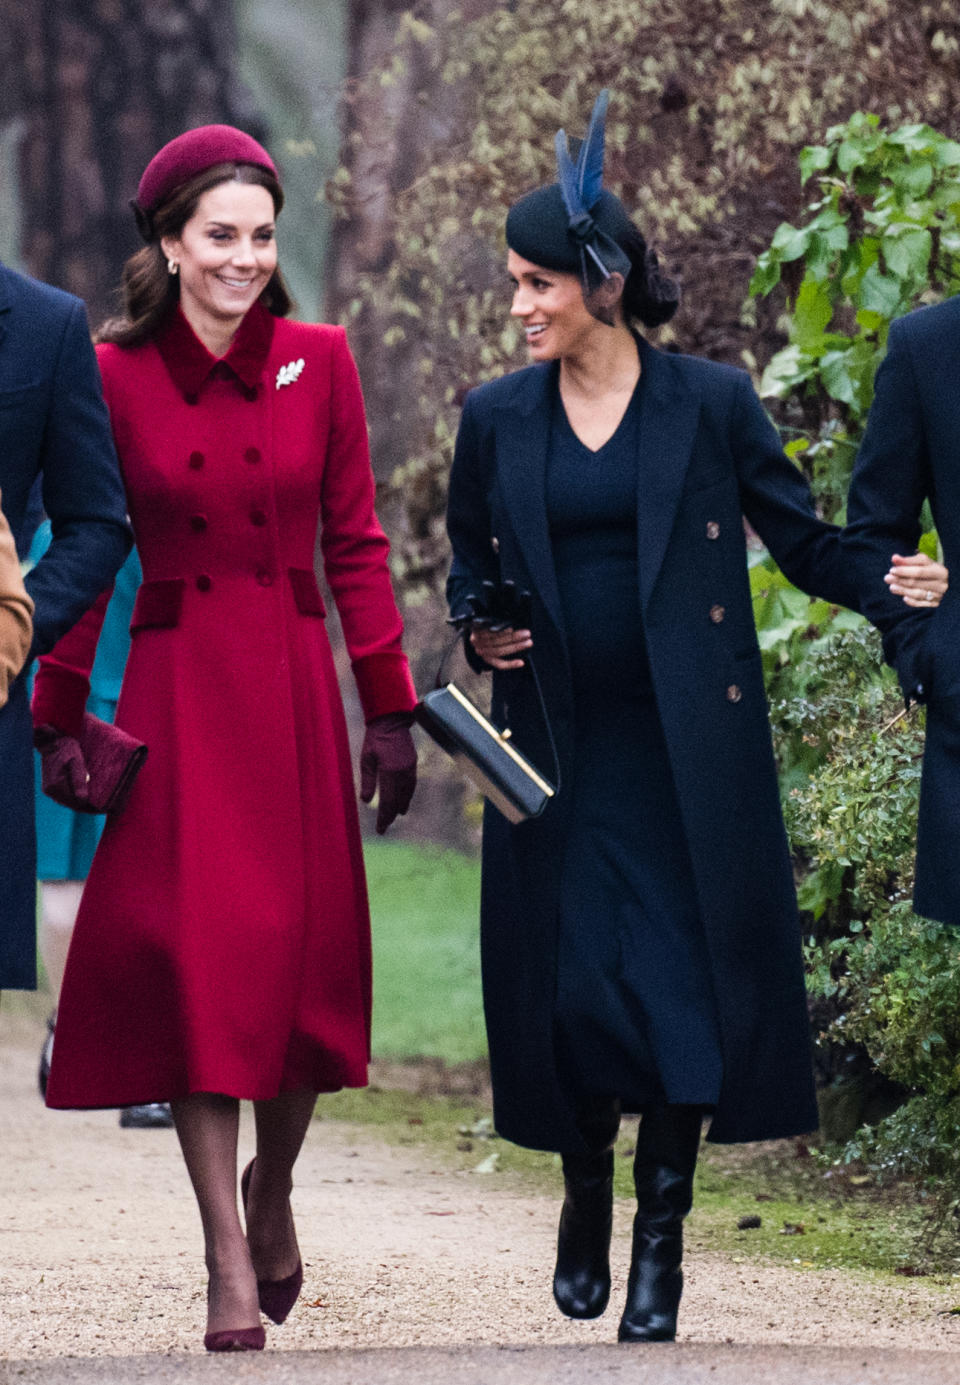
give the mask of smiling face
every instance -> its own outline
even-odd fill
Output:
[[[202,339],[221,337],[233,331],[266,287],[277,266],[274,202],[268,190],[258,185],[231,181],[218,184],[201,195],[195,211],[177,236],[166,236],[160,241],[164,255],[178,262],[182,311]]]
[[[524,327],[527,346],[533,359],[539,361],[579,356],[588,348],[598,329],[603,333],[604,328],[585,306],[579,275],[546,269],[523,258],[511,249],[508,253],[507,270],[514,287],[511,315],[519,319]]]

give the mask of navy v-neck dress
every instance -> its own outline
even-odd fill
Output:
[[[568,1080],[587,1108],[598,1098],[616,1098],[628,1112],[662,1101],[712,1106],[718,1098],[722,1074],[720,1039],[705,943],[685,836],[651,680],[640,601],[637,556],[638,459],[643,442],[643,390],[641,378],[615,435],[594,453],[574,435],[557,389],[553,405],[547,481],[547,512],[571,664],[575,709],[575,771],[562,790],[573,799],[562,870],[556,1003],[557,1049]]]

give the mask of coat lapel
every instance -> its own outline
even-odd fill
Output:
[[[644,610],[649,603],[666,551],[678,510],[685,476],[692,452],[700,410],[699,394],[684,383],[670,356],[658,351],[642,338],[638,338],[642,369],[646,377],[638,471],[638,560],[641,600]]]
[[[554,625],[563,637],[563,618],[549,534],[546,506],[546,473],[551,427],[551,409],[558,367],[554,364],[525,372],[513,396],[497,408],[496,453],[498,479],[506,511],[534,585]]]
[[[670,357],[638,338],[642,369],[646,377],[638,470],[638,561],[641,599],[644,610],[649,603],[674,525],[696,433],[700,410],[699,394],[685,383]],[[554,625],[563,637],[564,624],[550,541],[546,508],[546,473],[557,366],[553,365],[525,372],[513,396],[497,407],[496,442],[498,478],[506,509],[529,572]]]

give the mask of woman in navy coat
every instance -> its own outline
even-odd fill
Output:
[[[817,518],[806,482],[788,459],[745,373],[708,361],[658,352],[633,327],[664,322],[678,299],[619,200],[602,189],[602,106],[573,168],[562,132],[557,141],[561,183],[535,190],[513,206],[506,222],[514,316],[523,323],[533,366],[475,389],[466,399],[450,482],[448,522],[454,557],[447,593],[454,617],[484,616],[482,583],[511,581],[532,594],[529,630],[472,623],[468,651],[479,665],[493,668],[493,713],[537,766],[549,771],[553,758],[525,658],[532,649],[556,740],[563,788],[539,819],[513,826],[488,805],[484,825],[482,909],[483,976],[497,1127],[516,1143],[562,1152],[565,1180],[554,1291],[560,1309],[573,1317],[596,1317],[608,1299],[613,1143],[622,1111],[643,1112],[634,1161],[638,1208],[621,1341],[672,1339],[681,1289],[681,1224],[688,1209],[703,1115],[711,1114],[710,1140],[735,1142],[792,1136],[817,1127],[797,907],[779,796],[745,555],[744,513],[793,583],[832,602],[858,608],[858,567],[842,556],[838,531]]]

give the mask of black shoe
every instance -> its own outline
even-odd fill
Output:
[[[563,1155],[565,1195],[559,1226],[557,1257],[553,1286],[554,1298],[561,1311],[570,1318],[589,1319],[600,1316],[607,1306],[611,1285],[609,1259],[612,1225],[614,1155],[611,1149],[598,1154],[585,1156]]]
[[[170,1106],[166,1103],[148,1103],[123,1108],[120,1113],[119,1123],[122,1128],[146,1129],[151,1128],[169,1128],[174,1124]]]
[[[638,1205],[633,1232],[632,1254],[625,1309],[618,1330],[619,1342],[672,1341],[676,1336],[677,1316],[683,1286],[682,1265],[682,1225],[692,1203],[692,1185],[699,1143],[702,1115],[698,1107],[662,1106],[645,1114],[640,1124],[634,1168]]]
[[[45,1100],[50,1070],[52,1056],[56,1019],[56,1011],[52,1011],[47,1020],[47,1031],[42,1044],[40,1055],[38,1074],[38,1086],[41,1097]]]

